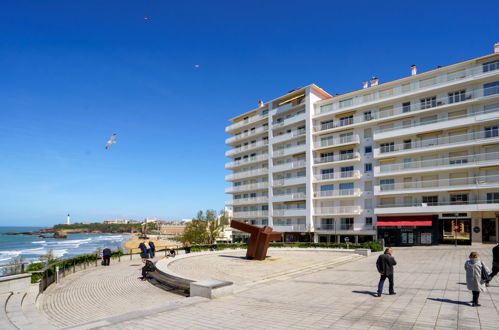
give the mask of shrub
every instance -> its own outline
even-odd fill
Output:
[[[381,244],[375,241],[370,241],[362,244],[362,248],[367,248],[371,250],[373,252],[378,252],[383,250]]]

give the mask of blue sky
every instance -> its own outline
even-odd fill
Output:
[[[176,219],[193,217],[199,209],[222,209],[229,196],[224,194],[225,158],[225,127],[229,118],[255,107],[259,98],[269,100],[295,88],[314,83],[333,94],[359,89],[362,81],[374,75],[382,82],[406,76],[413,62],[422,71],[490,53],[495,42],[499,42],[498,2],[486,1],[471,5],[469,1],[250,1],[5,1],[0,2],[0,225],[48,225],[64,221],[69,212],[75,221],[102,220],[115,217]],[[118,142],[106,151],[103,145],[112,133],[118,133]]]

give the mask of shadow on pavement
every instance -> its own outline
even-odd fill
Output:
[[[462,285],[466,285],[468,283],[462,282],[457,282],[456,284]]]
[[[248,260],[245,256],[241,256],[225,255],[217,255],[220,257],[230,258],[243,259]]]
[[[435,298],[426,298],[429,300],[442,302],[455,304],[462,305],[470,306],[470,304],[466,302],[454,300],[449,299]]]
[[[378,292],[366,291],[362,291],[355,290],[351,291],[354,293],[365,294],[371,295],[371,296],[375,297],[377,293]]]

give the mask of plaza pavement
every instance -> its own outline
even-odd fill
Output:
[[[78,328],[125,329],[413,329],[499,329],[499,280],[495,277],[488,292],[481,294],[480,301],[482,307],[470,307],[471,293],[466,289],[463,265],[472,249],[478,251],[487,266],[491,263],[491,245],[476,245],[471,246],[443,246],[394,248],[394,256],[397,260],[395,279],[397,295],[383,295],[380,299],[374,296],[379,277],[375,268],[377,254],[344,264],[327,266],[304,273],[298,273],[278,277],[237,291],[232,295],[212,300],[197,297],[189,298],[82,325]]]

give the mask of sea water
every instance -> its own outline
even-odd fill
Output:
[[[93,253],[99,248],[101,249],[107,247],[112,250],[116,250],[124,244],[133,235],[127,234],[88,234],[68,234],[67,239],[41,238],[36,235],[0,235],[0,265],[14,262],[18,257],[22,257],[24,262],[32,262],[39,261],[41,255],[45,255],[51,250],[55,257],[64,259],[83,254]],[[11,232],[28,232],[40,229],[43,227],[0,227],[0,233]]]

